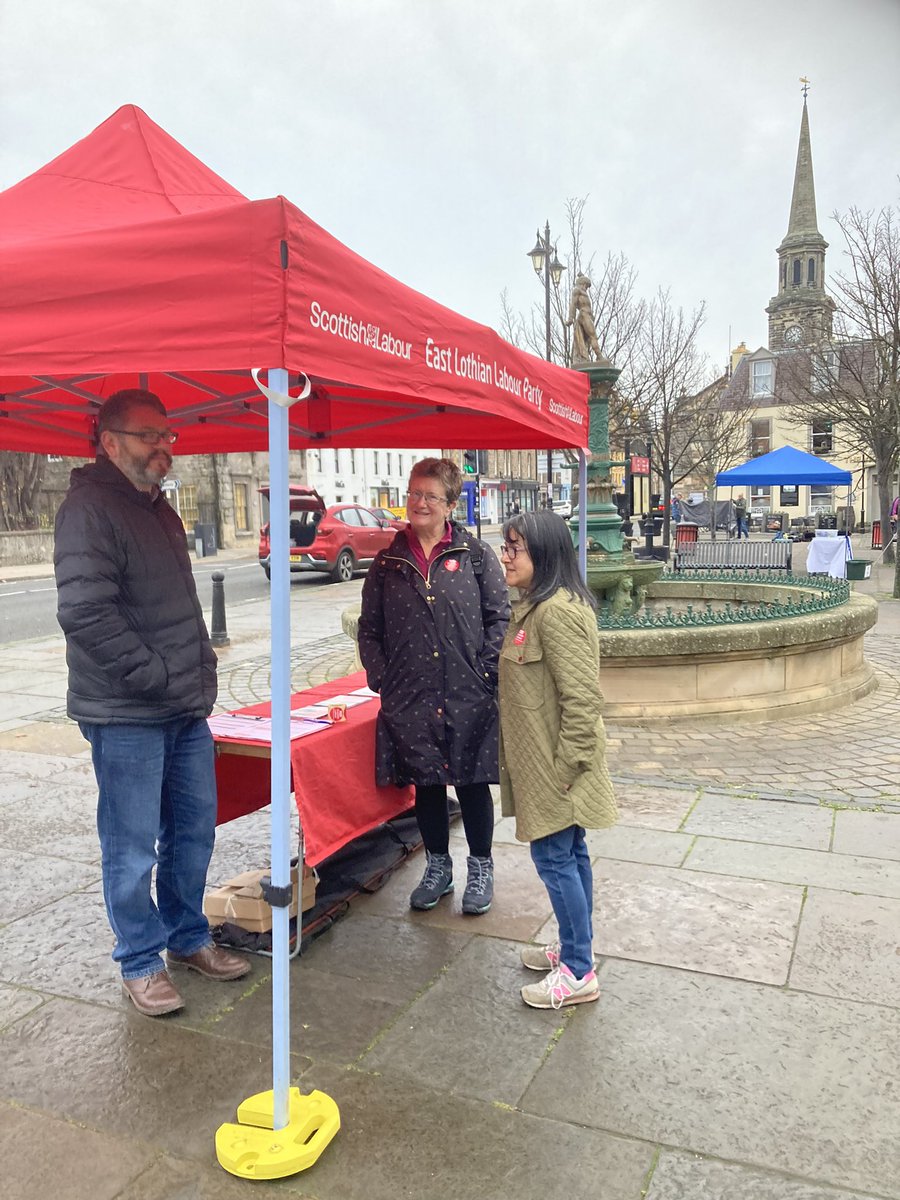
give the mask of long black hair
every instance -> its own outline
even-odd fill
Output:
[[[534,571],[532,582],[528,592],[529,599],[537,603],[549,599],[562,587],[566,588],[571,598],[597,609],[596,598],[581,579],[575,550],[568,527],[559,515],[548,510],[537,510],[512,515],[503,526],[503,536],[506,541],[512,531],[523,542],[532,560]]]

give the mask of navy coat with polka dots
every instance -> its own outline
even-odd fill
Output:
[[[403,530],[375,560],[364,583],[359,631],[359,650],[370,688],[380,693],[381,707],[376,729],[376,780],[378,784],[465,784],[498,781],[498,712],[496,695],[499,653],[509,618],[508,590],[502,569],[494,551],[454,522],[450,546],[434,557],[425,578],[416,564]],[[475,573],[480,558],[481,574]]]

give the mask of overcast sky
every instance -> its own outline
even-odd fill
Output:
[[[729,341],[765,344],[765,307],[776,286],[776,247],[786,231],[801,111],[800,75],[810,78],[809,110],[820,229],[830,244],[828,271],[840,269],[841,238],[829,216],[848,207],[877,208],[900,200],[900,0],[567,0],[77,0],[55,5],[6,2],[0,9],[4,65],[0,85],[0,188],[27,176],[126,103],[133,103],[251,199],[283,194],[348,246],[412,287],[474,319],[499,327],[501,291],[507,287],[514,307],[524,310],[541,297],[527,254],[539,223],[563,234],[566,198],[589,195],[586,244],[599,256],[622,250],[639,270],[639,290],[648,295],[663,284],[686,309],[707,301],[704,347],[723,365]]]

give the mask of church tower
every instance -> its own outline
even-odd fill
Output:
[[[834,303],[825,291],[824,261],[828,244],[818,231],[807,103],[808,84],[803,80],[803,107],[788,230],[778,249],[778,290],[767,308],[769,349],[776,350],[815,344],[831,338]]]

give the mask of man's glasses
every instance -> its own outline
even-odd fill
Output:
[[[146,445],[155,446],[161,443],[174,444],[178,436],[177,432],[172,430],[154,431],[136,431],[120,429],[109,429],[105,431],[136,437]]]
[[[503,542],[500,547],[500,554],[514,561],[521,547],[519,543],[513,543]]]
[[[430,506],[434,506],[448,503],[447,497],[437,495],[433,493],[427,493],[420,490],[409,490],[407,493],[407,498],[415,502],[423,501]]]

